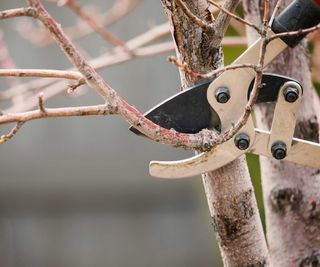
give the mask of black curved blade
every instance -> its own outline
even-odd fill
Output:
[[[301,87],[302,89],[302,86],[299,81],[298,81],[286,76],[269,73],[264,73],[262,77],[261,87],[259,93],[256,103],[258,104],[260,103],[275,102],[277,99],[279,91],[282,85],[287,82],[292,81],[298,83]],[[253,88],[255,79],[253,79],[249,86],[247,96],[248,99]]]
[[[175,95],[164,101],[145,113],[145,117],[164,128],[169,129],[174,129],[179,132],[186,133],[196,133],[206,128],[210,128],[220,125],[219,117],[209,104],[207,100],[207,89],[211,82],[210,81],[197,85]],[[137,134],[141,134],[138,130],[133,127],[129,127],[131,131]]]
[[[146,112],[144,116],[156,124],[167,129],[174,129],[179,132],[186,133],[196,133],[206,128],[219,130],[221,124],[219,116],[211,107],[207,99],[207,90],[212,81],[209,81],[190,88],[173,96],[159,104],[147,112]],[[284,83],[290,81],[297,81],[285,76],[264,73],[262,79],[262,85],[257,99],[257,103],[273,102],[277,100],[279,90]],[[254,84],[254,78],[250,85],[250,87],[246,89],[248,100]],[[130,126],[131,131],[139,135],[141,135],[140,131]]]

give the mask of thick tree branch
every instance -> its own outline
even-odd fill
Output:
[[[213,1],[214,0],[209,0],[209,3],[213,5],[219,9],[224,13],[236,20],[248,26],[253,28],[254,29],[259,33],[261,33],[261,29],[252,23],[246,20],[239,17],[230,11],[219,4]]]
[[[203,182],[215,231],[218,239],[223,259],[225,266],[264,266],[266,258],[267,252],[266,244],[249,174],[243,157],[226,166],[216,171],[208,173],[203,176]],[[172,4],[174,0],[162,0],[165,11],[171,24],[177,54],[178,62],[182,62],[186,67],[196,73],[212,73],[222,65],[223,57],[220,51],[220,42],[216,39],[223,35],[225,28],[216,29],[215,35],[208,35],[204,32],[199,31],[198,25],[194,25],[181,13],[180,9]],[[208,3],[205,1],[188,1],[191,12],[200,17],[205,16]],[[192,74],[185,73],[182,69],[180,73],[181,77],[182,89],[199,82],[199,77],[195,78]],[[212,50],[212,42],[215,44]],[[223,138],[222,134],[219,138]]]
[[[187,6],[183,1],[184,0],[175,0],[178,5],[184,13],[190,20],[191,22],[200,27],[205,31],[210,30],[214,30],[214,28],[213,24],[210,24],[205,21],[201,19],[193,13],[190,10]]]
[[[218,15],[214,24],[217,29],[219,29],[218,34],[219,32],[219,36],[217,33],[215,40],[214,40],[212,45],[215,46],[216,44],[220,44],[223,39],[225,33],[229,25],[231,17],[230,15],[235,9],[239,2],[239,0],[227,0],[229,1],[224,1],[224,6],[222,7],[220,7],[224,10],[220,10],[220,12]],[[216,6],[219,10],[220,6],[220,4],[219,7]],[[223,11],[227,11],[229,13],[227,13]]]

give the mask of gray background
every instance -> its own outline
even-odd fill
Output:
[[[155,159],[169,160],[189,157],[193,153],[178,150],[137,137],[128,131],[128,124],[118,117],[91,117],[87,118],[71,118],[34,121],[26,124],[13,140],[0,147],[0,267],[40,267],[165,266],[220,266],[220,260],[200,176],[182,180],[162,180],[148,176],[148,161]],[[168,54],[133,61],[100,71],[103,76],[119,93],[140,110],[144,111],[179,90],[179,77],[176,68],[165,61]],[[14,23],[23,23],[23,18],[0,22],[13,59],[19,68],[44,68],[63,69],[71,66],[57,46],[38,48],[23,39],[13,28]],[[109,29],[123,39],[127,40],[166,20],[159,0],[145,0],[136,10]],[[109,46],[98,35],[91,35],[77,42],[93,58],[107,50]],[[90,92],[77,99],[66,99],[64,95],[45,104],[51,107],[81,104],[85,105],[101,103],[101,98]],[[52,4],[47,4],[48,9],[63,26],[72,25],[75,20],[74,15],[65,8],[58,8]],[[1,0],[0,5],[1,10],[25,5],[25,1]],[[79,1],[83,4],[94,3],[104,10],[112,5],[113,1]],[[5,79],[1,79],[1,90],[8,88]],[[1,126],[1,135],[9,129]]]

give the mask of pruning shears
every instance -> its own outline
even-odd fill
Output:
[[[237,133],[229,140],[216,146],[212,149],[187,159],[176,161],[151,161],[150,166],[150,175],[165,178],[180,178],[192,176],[217,169],[227,164],[246,153],[251,153],[320,169],[320,144],[292,137],[296,123],[296,116],[303,94],[303,89],[300,83],[292,78],[273,74],[263,73],[261,86],[256,103],[276,102],[272,126],[270,131],[266,131],[256,128],[252,115]],[[222,133],[237,123],[247,104],[255,79],[255,70],[248,68],[238,68],[225,71],[217,79],[194,86],[167,99],[146,113],[145,117],[162,127],[184,133],[196,133],[204,129],[211,129]],[[291,32],[316,26],[320,23],[320,0],[295,0],[275,19],[268,34]],[[273,39],[267,44],[263,68],[286,48],[295,46],[304,38],[305,34],[285,35],[281,38]],[[232,64],[258,64],[262,38],[260,38],[235,60]],[[137,134],[142,134],[136,129],[131,126],[130,130]]]

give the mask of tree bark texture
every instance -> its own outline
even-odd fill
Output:
[[[225,266],[264,266],[266,261],[267,249],[253,188],[246,163],[245,158],[243,157],[216,171],[203,175],[203,182],[212,218],[212,222],[219,244],[223,260]],[[216,27],[214,31],[207,31],[191,22],[182,11],[177,4],[175,0],[161,0],[166,14],[170,23],[172,35],[175,44],[177,57],[180,62],[186,63],[189,68],[196,72],[207,72],[223,65],[223,56],[220,43],[227,25],[228,19],[225,15],[219,16],[215,22]],[[209,10],[207,0],[190,0],[185,2],[189,9],[200,18],[210,23],[213,22]],[[192,77],[184,72],[180,71],[181,82],[183,90],[184,89],[201,81]],[[239,1],[226,1],[224,6],[230,10],[234,9]]]
[[[261,165],[262,181],[266,214],[267,237],[269,250],[269,260],[270,266],[275,266],[291,267],[296,266],[303,267],[310,266],[315,267],[320,266],[320,182],[319,171],[292,164],[261,158]],[[302,104],[299,111],[295,133],[296,137],[316,142],[319,142],[319,119],[316,115],[320,110],[318,97],[315,93],[312,84],[309,63],[309,56],[306,47],[306,42],[303,42],[293,49],[288,48],[268,67],[266,71],[289,76],[300,81],[304,89]],[[264,1],[257,1],[243,0],[247,20],[257,25],[261,24],[262,5]],[[256,110],[257,124],[259,128],[269,129],[272,121],[274,105],[265,104],[259,106]],[[248,28],[248,40],[251,44],[257,37],[252,30]],[[282,8],[292,1],[285,0]]]

